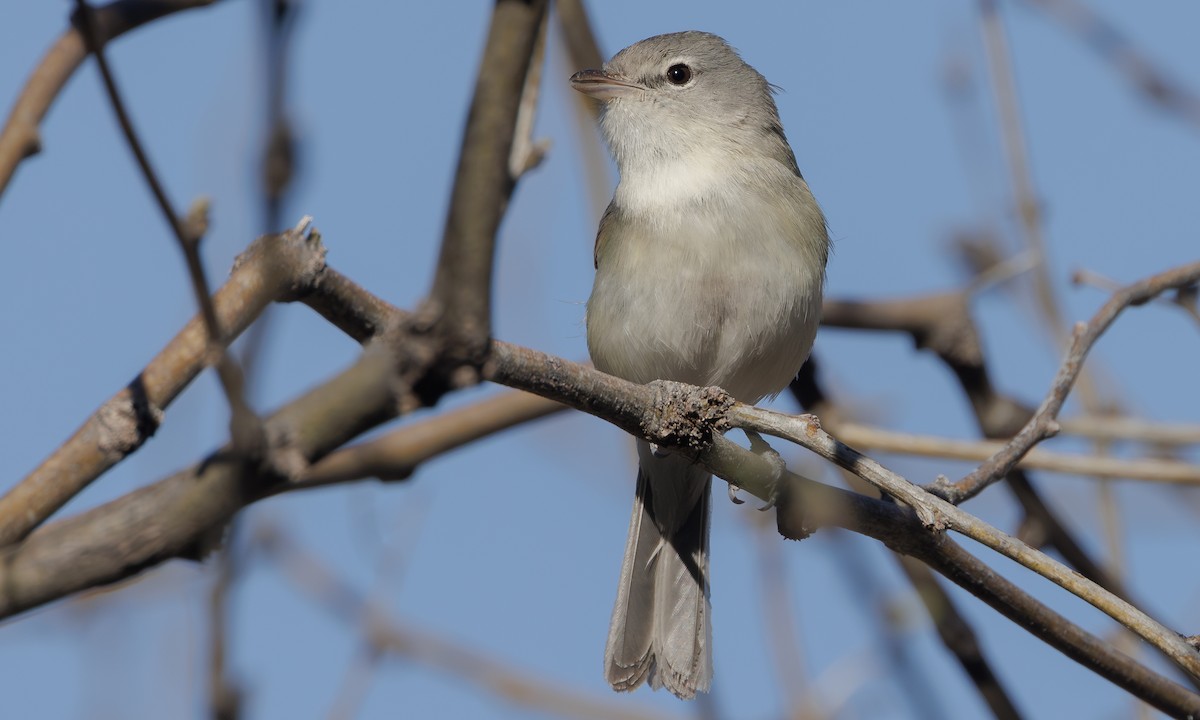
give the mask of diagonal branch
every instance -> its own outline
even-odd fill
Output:
[[[20,162],[38,153],[41,148],[39,125],[73,73],[87,57],[87,48],[83,33],[73,26],[63,34],[47,52],[29,77],[0,134],[0,196],[2,196]],[[97,40],[103,44],[145,24],[179,11],[213,4],[214,0],[118,0],[93,11],[93,24]]]
[[[208,341],[201,318],[195,317],[151,360],[132,382],[101,405],[64,444],[0,499],[0,546],[17,542],[97,478],[140,447],[157,430],[167,406],[195,379],[205,366]],[[316,232],[293,232],[259,238],[238,259],[228,280],[212,298],[212,307],[230,342],[239,335],[273,302],[282,300],[320,281],[324,267],[325,251]]]
[[[1082,369],[1084,360],[1096,342],[1126,308],[1145,303],[1168,290],[1196,283],[1200,278],[1200,262],[1195,262],[1157,274],[1127,286],[1113,295],[1088,322],[1078,324],[1074,330],[1071,344],[1048,394],[1035,414],[1006,446],[969,474],[956,483],[940,483],[933,490],[954,504],[958,504],[976,495],[989,485],[1008,474],[1037,443],[1058,433],[1056,418]]]
[[[75,20],[79,25],[89,51],[94,55],[106,92],[131,151],[153,196],[177,241],[185,260],[192,287],[208,338],[208,364],[214,365],[231,412],[230,429],[235,447],[244,452],[260,452],[264,450],[261,423],[245,400],[243,374],[226,352],[223,333],[211,301],[210,287],[199,254],[199,244],[207,226],[207,201],[198,203],[186,222],[176,213],[133,125],[107,61],[101,36],[96,30],[93,10],[86,0],[76,0]]]

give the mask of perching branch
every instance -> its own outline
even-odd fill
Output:
[[[385,331],[354,366],[275,413],[266,421],[273,445],[290,460],[256,468],[230,467],[245,460],[224,454],[71,519],[39,528],[23,544],[0,550],[0,616],[8,616],[82,589],[124,578],[169,558],[202,556],[229,517],[246,504],[281,491],[303,477],[305,467],[363,431],[395,415],[395,378],[403,372],[387,349],[396,346]],[[909,511],[785,474],[780,487],[776,466],[717,434],[727,427],[727,412],[740,421],[755,414],[752,409],[736,405],[721,391],[664,383],[640,387],[589,368],[497,341],[489,366],[491,379],[542,394],[604,418],[630,432],[662,445],[686,448],[717,473],[766,497],[779,487],[781,531],[798,538],[816,525],[796,524],[801,509],[786,498],[807,493],[804,509],[823,522],[830,511],[822,503],[855,510],[837,523],[878,538],[895,547],[902,537],[918,536],[939,549],[949,542],[927,533]],[[1181,712],[1180,708],[1200,707],[1200,699],[1122,656],[1087,649],[1100,642],[1063,620],[1061,626],[1045,627],[1013,610],[1023,626],[1065,648],[1081,662],[1157,706]],[[404,316],[327,269],[312,290],[309,302],[361,338],[369,327],[403,327]],[[931,496],[935,515],[974,539],[989,544],[1039,572],[1056,578],[1074,591],[1091,590],[1081,579],[1063,580],[1061,565]],[[1164,646],[1186,667],[1195,652],[1182,639],[1131,608],[1123,608],[1101,595],[1087,598]],[[865,464],[835,447],[830,458],[859,471]],[[893,524],[878,524],[878,514],[895,512]],[[1168,640],[1172,636],[1186,649],[1182,653]],[[280,467],[293,470],[291,477],[277,474]],[[941,558],[942,565],[966,562]],[[830,443],[817,432],[815,443]],[[1040,605],[1022,595],[1020,602]]]

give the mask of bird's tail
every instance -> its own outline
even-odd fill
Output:
[[[711,635],[708,570],[708,550],[711,475],[703,468],[678,455],[656,456],[649,444],[638,440],[640,465],[633,511],[606,650],[605,673],[615,690],[632,691],[648,678],[653,688],[664,687],[685,700],[710,689],[712,674]]]

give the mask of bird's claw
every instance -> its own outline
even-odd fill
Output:
[[[786,469],[786,464],[777,451],[772,448],[757,432],[750,430],[745,430],[746,435],[750,442],[750,450],[766,461],[771,467],[771,476],[770,480],[771,490],[770,499],[761,507],[757,509],[761,512],[765,512],[775,507],[778,494],[778,484]]]

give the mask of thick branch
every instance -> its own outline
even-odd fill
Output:
[[[129,385],[105,402],[63,445],[0,499],[0,546],[18,541],[99,476],[139,448],[157,429],[167,406],[204,369],[208,339],[201,317],[194,317]],[[321,279],[325,253],[318,234],[290,232],[280,236],[266,236],[255,241],[239,258],[228,280],[211,300],[220,325],[226,329],[226,341],[232,341],[254,321],[270,302],[283,300]]]
[[[442,323],[452,345],[448,350],[466,364],[481,364],[487,351],[490,334],[490,309],[495,237],[517,179],[510,171],[510,161],[522,96],[542,21],[547,9],[547,0],[497,0],[467,121],[434,284],[425,307],[421,309],[422,323]],[[477,379],[460,377],[457,383],[466,384]]]

